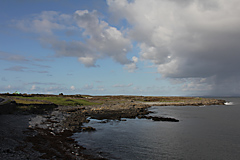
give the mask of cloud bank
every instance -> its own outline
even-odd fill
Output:
[[[239,94],[240,84],[239,82],[240,78],[239,69],[240,65],[239,61],[240,57],[240,17],[240,1],[236,0],[187,0],[183,1],[173,0],[148,0],[150,1],[140,0],[131,1],[123,0],[108,0],[109,9],[114,15],[114,19],[118,18],[120,21],[124,19],[132,26],[128,33],[132,40],[137,41],[141,50],[139,54],[142,60],[152,62],[157,68],[159,73],[165,78],[169,78],[173,81],[182,81],[183,85],[183,90],[207,91],[216,94]]]

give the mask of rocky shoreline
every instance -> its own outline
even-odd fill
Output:
[[[106,123],[110,120],[114,120],[123,121],[127,118],[142,118],[151,119],[154,121],[160,121],[179,122],[176,119],[167,117],[157,117],[147,116],[150,112],[148,111],[149,105],[129,103],[130,104],[120,104],[125,107],[121,107],[118,105],[112,105],[111,109],[104,109],[103,104],[102,106],[94,107],[87,106],[85,107],[68,107],[60,106],[54,109],[51,113],[44,115],[40,115],[36,117],[31,119],[29,127],[38,132],[38,134],[33,137],[28,136],[27,140],[33,144],[35,150],[36,150],[44,154],[39,158],[48,159],[65,159],[63,158],[72,159],[106,159],[98,153],[87,154],[85,148],[77,144],[77,142],[70,138],[73,133],[78,132],[86,132],[95,131],[96,129],[90,126],[86,126],[90,118],[101,120],[100,124],[101,123]],[[43,141],[45,143],[39,143],[39,141]],[[51,150],[46,150],[46,148],[51,148]]]
[[[29,145],[22,145],[18,146],[19,152],[26,152],[30,145],[32,150],[36,151],[37,159],[76,159],[83,160],[94,159],[102,160],[107,159],[101,156],[101,153],[89,153],[87,149],[81,146],[73,139],[70,137],[76,132],[86,132],[95,131],[96,129],[86,125],[90,121],[89,118],[101,120],[101,123],[106,123],[110,120],[124,121],[128,118],[143,118],[155,121],[180,122],[177,119],[169,117],[159,117],[149,116],[150,111],[148,111],[148,108],[155,105],[157,106],[162,105],[166,106],[167,105],[223,105],[225,101],[220,100],[204,99],[204,101],[200,101],[196,102],[191,101],[183,103],[184,102],[156,102],[148,101],[146,102],[129,100],[124,102],[120,101],[114,101],[114,103],[104,103],[99,105],[91,106],[59,106],[55,107],[52,111],[48,111],[40,112],[41,114],[36,114],[32,115],[29,124],[28,129],[23,131],[27,134],[25,134],[24,142]],[[10,104],[1,105],[3,108],[7,105],[11,105]],[[12,103],[11,106],[15,106]]]

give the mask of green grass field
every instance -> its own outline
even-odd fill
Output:
[[[21,97],[17,96],[19,97],[13,97],[13,99],[17,102],[15,103],[28,104],[42,104],[53,103],[57,105],[66,106],[88,105],[96,105],[100,103],[98,103],[88,102],[88,101],[81,99],[73,99],[62,97],[52,96],[54,97]]]

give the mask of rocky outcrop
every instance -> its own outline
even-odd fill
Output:
[[[150,119],[154,121],[159,121],[174,122],[179,122],[179,120],[174,118],[167,117],[163,117],[151,116],[147,116],[143,115],[145,116],[138,116],[139,119],[143,118]]]
[[[2,100],[2,102],[0,104],[0,114],[11,114],[15,112],[17,107],[16,103],[14,102],[16,101],[13,101],[5,99],[6,100]]]
[[[127,103],[121,104],[123,103],[108,105],[102,105],[95,107],[83,107],[79,108],[74,112],[68,112],[69,116],[66,117],[62,124],[63,128],[68,130],[75,131],[91,131],[95,130],[93,128],[85,127],[84,128],[83,123],[87,123],[89,122],[88,117],[93,118],[91,119],[105,120],[101,122],[103,123],[107,123],[109,119],[110,120],[120,120],[124,118],[137,118],[135,117],[142,118],[151,119],[154,121],[161,121],[178,122],[179,120],[173,118],[165,117],[147,116],[145,116],[152,112],[147,109],[151,106],[149,105],[132,103],[130,102],[131,103]],[[69,106],[66,110],[67,111],[72,110]],[[64,111],[64,107],[60,110]]]
[[[149,113],[147,109],[148,108],[129,108],[131,109],[126,109],[110,110],[105,109],[101,110],[92,110],[89,114],[89,115],[91,118],[100,120],[107,119],[111,119],[120,120],[122,118],[135,118],[139,115],[144,115]]]

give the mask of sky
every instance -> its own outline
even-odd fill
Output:
[[[102,0],[0,0],[0,93],[12,92],[29,93],[60,94],[121,95],[185,96],[240,96],[240,14],[240,0],[234,0]]]

